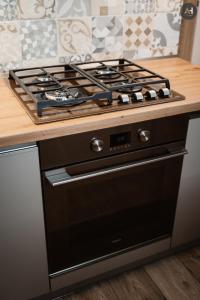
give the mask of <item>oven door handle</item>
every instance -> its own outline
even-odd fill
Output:
[[[124,165],[120,165],[116,167],[109,168],[103,169],[99,171],[91,172],[79,175],[71,176],[71,175],[67,173],[65,168],[58,169],[53,171],[49,171],[45,172],[45,177],[48,181],[53,187],[64,185],[70,183],[92,178],[121,171],[138,167],[143,166],[162,161],[168,160],[174,158],[183,156],[188,153],[188,151],[184,149],[184,150],[166,155],[160,156],[156,158],[148,159],[140,161],[138,161],[134,163],[129,163]]]

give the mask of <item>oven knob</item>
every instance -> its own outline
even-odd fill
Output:
[[[139,138],[141,142],[146,143],[146,142],[150,141],[150,135],[151,135],[149,130],[140,130],[139,133]]]
[[[99,152],[103,150],[104,143],[101,139],[97,139],[95,138],[93,139],[92,139],[91,143],[91,147],[92,151],[97,152]]]
[[[157,94],[155,90],[150,90],[146,92],[145,95],[148,101],[149,100],[155,100],[157,96]]]
[[[159,96],[163,98],[166,98],[170,96],[170,89],[167,88],[163,88],[159,90]]]

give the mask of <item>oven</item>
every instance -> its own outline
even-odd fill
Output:
[[[53,275],[81,268],[88,265],[132,250],[139,247],[170,237],[172,232],[183,158],[186,153],[185,142],[188,121],[186,116],[175,117],[121,126],[68,136],[45,141],[39,143],[44,204],[49,269],[49,273]]]

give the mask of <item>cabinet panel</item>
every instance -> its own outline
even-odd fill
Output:
[[[186,148],[189,153],[185,156],[184,160],[182,173],[179,194],[174,227],[172,242],[172,246],[178,246],[182,244],[190,242],[200,238],[200,118],[196,118],[189,121],[188,136],[187,134]]]
[[[0,152],[0,245],[1,249],[0,262],[1,269],[0,292],[0,299],[13,300],[26,300],[48,292],[49,288],[45,238],[42,199],[39,166],[37,146],[29,146],[25,148],[9,149]]]

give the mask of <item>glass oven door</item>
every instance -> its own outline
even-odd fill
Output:
[[[69,166],[49,171],[43,172],[43,185],[48,252],[50,274],[83,264],[95,259],[101,259],[106,256],[113,255],[121,251],[125,251],[142,244],[171,235],[175,210],[183,157],[185,151],[181,145],[174,144],[163,147],[156,147],[146,150],[142,150]]]

